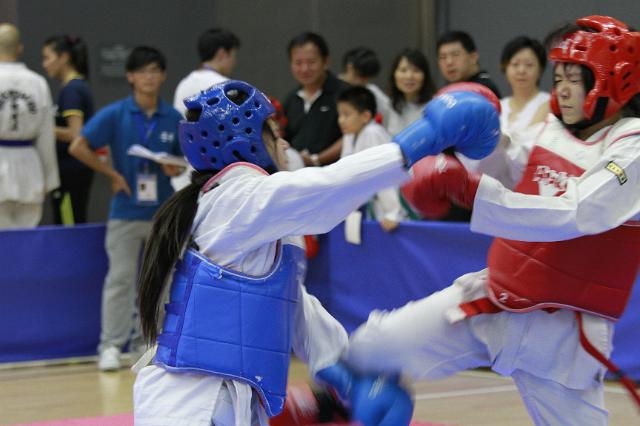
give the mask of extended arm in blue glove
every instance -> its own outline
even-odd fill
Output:
[[[334,388],[342,398],[349,402],[351,406],[352,420],[361,422],[363,426],[396,426],[409,425],[413,412],[414,405],[412,399],[405,389],[400,386],[396,380],[374,375],[357,375],[342,363],[338,363],[317,372],[317,377]]]
[[[500,136],[499,108],[499,102],[493,93],[486,87],[476,83],[459,83],[446,87],[427,104],[423,111],[423,117],[414,122],[393,138],[393,142],[399,145],[409,167],[425,156],[438,154],[448,147],[453,147],[464,155],[474,159],[483,158],[491,153],[497,144]]]

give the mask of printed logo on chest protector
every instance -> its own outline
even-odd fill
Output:
[[[544,196],[553,196],[558,195],[566,191],[567,182],[570,175],[565,172],[558,172],[545,165],[538,165],[532,179],[534,182],[538,182],[538,194]]]

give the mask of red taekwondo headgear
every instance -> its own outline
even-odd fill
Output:
[[[630,32],[627,25],[611,17],[595,15],[577,19],[577,25],[595,30],[595,32],[580,30],[564,36],[560,42],[551,48],[549,55],[550,61],[576,63],[586,66],[593,72],[595,83],[591,91],[587,94],[583,108],[587,120],[593,119],[599,97],[606,101],[605,113],[600,120],[607,118],[619,111],[635,94],[640,93],[640,32]],[[555,115],[560,116],[560,110],[554,88],[551,98],[551,110]]]

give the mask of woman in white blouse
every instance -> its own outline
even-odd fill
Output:
[[[393,60],[390,82],[391,111],[386,126],[387,131],[393,136],[398,133],[421,116],[422,109],[435,93],[435,86],[432,79],[427,59],[422,52],[412,49],[405,49]]]
[[[524,130],[534,124],[543,121],[549,111],[549,93],[540,90],[539,85],[546,63],[546,56],[544,48],[539,41],[523,36],[519,36],[508,42],[504,48],[501,57],[501,67],[512,89],[512,95],[501,99],[501,124],[502,132],[509,134]]]

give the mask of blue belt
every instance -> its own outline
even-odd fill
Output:
[[[0,139],[0,146],[11,147],[26,147],[34,145],[32,140],[4,140]]]

